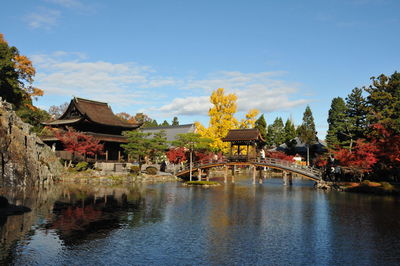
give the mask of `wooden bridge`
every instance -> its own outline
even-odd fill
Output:
[[[238,159],[234,160],[206,161],[192,163],[192,175],[195,171],[200,178],[202,174],[202,170],[210,168],[219,167],[223,167],[225,171],[224,176],[226,183],[227,179],[228,167],[233,167],[237,165],[244,166],[248,166],[253,167],[253,183],[255,183],[256,178],[256,174],[257,168],[261,168],[261,169],[265,167],[280,170],[284,172],[284,179],[288,173],[296,174],[311,180],[318,182],[322,181],[322,171],[318,169],[311,167],[301,165],[291,162],[284,160],[273,158],[266,158],[262,160],[250,160],[246,159],[242,160]],[[186,167],[175,174],[179,177],[184,177],[190,174],[190,166],[186,166]]]

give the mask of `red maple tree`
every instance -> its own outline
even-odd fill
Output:
[[[104,145],[99,143],[101,142],[93,137],[94,136],[87,135],[81,132],[78,132],[71,128],[66,131],[55,131],[55,136],[62,142],[65,151],[71,152],[72,154],[77,153],[81,155],[87,154],[93,156],[96,154],[102,154],[104,149]]]
[[[357,171],[364,173],[372,171],[372,166],[378,161],[377,154],[379,150],[378,146],[373,142],[366,142],[363,138],[356,141],[355,146],[352,151],[343,148],[333,151],[336,160],[338,160],[340,165],[351,168]]]
[[[166,152],[166,155],[170,163],[177,164],[178,164],[186,160],[185,150],[186,149],[182,147],[179,147],[175,148],[170,148],[170,150]]]
[[[266,153],[266,157],[271,158],[279,159],[288,161],[293,162],[294,162],[294,156],[288,155],[286,153],[279,151],[269,151]]]

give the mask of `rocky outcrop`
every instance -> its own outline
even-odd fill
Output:
[[[29,186],[42,185],[51,183],[61,174],[62,166],[52,150],[46,145],[34,134],[30,132],[31,126],[23,122],[14,112],[10,104],[0,99],[0,186]]]

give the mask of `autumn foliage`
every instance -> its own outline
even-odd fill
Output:
[[[186,160],[185,150],[186,149],[182,147],[179,147],[175,148],[170,148],[170,150],[166,152],[166,155],[170,163],[177,164],[178,164]]]
[[[294,156],[288,155],[286,153],[278,151],[270,151],[266,153],[266,157],[289,161],[290,162],[294,162]]]
[[[336,160],[338,160],[340,165],[351,168],[360,172],[366,173],[371,171],[374,164],[378,161],[377,157],[377,153],[379,150],[376,143],[371,142],[367,142],[362,139],[356,140],[356,145],[352,151],[343,148],[333,152]]]
[[[363,172],[370,172],[374,170],[394,170],[400,168],[400,136],[395,134],[379,123],[375,124],[371,125],[371,132],[367,140],[361,139],[357,140],[354,148],[351,150],[343,148],[333,151],[336,160],[338,160],[339,165],[351,168]]]
[[[78,132],[71,128],[68,128],[68,130],[63,132],[55,131],[55,136],[62,142],[65,151],[71,152],[72,154],[77,153],[81,155],[87,154],[93,156],[96,154],[102,154],[104,149],[104,145],[99,143],[100,141],[91,136],[85,134],[80,132]]]

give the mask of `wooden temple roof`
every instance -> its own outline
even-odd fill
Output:
[[[85,120],[98,124],[103,125],[109,126],[120,127],[130,129],[138,128],[142,124],[131,124],[122,120],[115,115],[112,111],[110,107],[107,103],[101,102],[80,98],[73,98],[64,114],[56,120],[43,123],[45,125],[60,125],[73,124]]]
[[[227,142],[249,142],[264,141],[258,129],[254,128],[252,129],[238,129],[230,130],[225,138],[222,138],[222,141]]]

